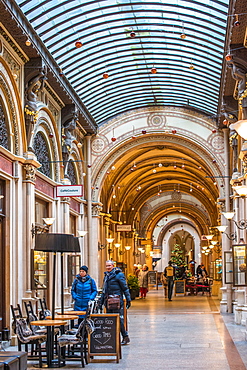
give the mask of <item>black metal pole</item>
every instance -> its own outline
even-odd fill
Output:
[[[63,293],[64,288],[63,279],[64,279],[63,268],[63,259],[64,253],[61,253],[61,313],[64,314],[64,291]]]
[[[56,286],[56,278],[55,280],[56,276],[56,252],[54,252],[53,263],[53,274],[52,297],[52,318],[54,321],[55,313],[55,302]]]

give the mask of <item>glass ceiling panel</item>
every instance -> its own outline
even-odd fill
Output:
[[[15,0],[58,64],[69,81],[99,125],[114,115],[133,108],[154,105],[169,105],[182,106],[186,105],[199,109],[212,116],[217,114],[217,107],[224,47],[228,7],[228,0],[158,0],[154,1],[116,0],[89,1],[81,0]],[[84,44],[81,48],[76,48],[74,43],[79,40]],[[105,71],[109,74],[108,80],[101,77]],[[154,66],[157,70],[156,74],[150,73]],[[131,31],[135,33],[135,37],[130,36]]]

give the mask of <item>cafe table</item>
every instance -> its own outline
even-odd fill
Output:
[[[62,318],[62,315],[71,315],[69,316],[75,315],[77,319],[79,315],[80,316],[87,314],[86,313],[86,311],[65,311],[63,314],[58,312],[57,311],[57,315],[61,316]],[[74,320],[71,319],[71,327],[74,327]]]
[[[53,318],[55,320],[70,320],[71,322],[71,328],[74,327],[74,320],[75,320],[79,317],[76,315],[68,315],[62,314],[64,315],[58,315]],[[52,316],[47,316],[46,319],[52,319]]]
[[[36,326],[43,326],[47,327],[47,342],[46,346],[47,364],[48,368],[60,367],[60,365],[58,361],[54,362],[54,347],[53,345],[54,341],[52,327],[57,326],[62,326],[66,325],[67,322],[63,320],[50,320],[46,319],[48,320],[39,320],[33,321],[29,324]]]

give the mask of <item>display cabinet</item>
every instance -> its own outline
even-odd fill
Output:
[[[222,260],[221,258],[217,258],[216,260],[211,262],[210,267],[210,277],[214,279],[213,280],[217,281],[221,281],[222,279]]]
[[[43,289],[47,289],[48,285],[48,253],[46,252],[32,250],[32,289],[35,290]]]
[[[246,286],[247,279],[246,268],[246,250],[247,244],[238,244],[232,246],[233,250],[233,285],[236,286]]]
[[[224,278],[225,284],[233,284],[233,256],[232,251],[225,251],[224,254]]]

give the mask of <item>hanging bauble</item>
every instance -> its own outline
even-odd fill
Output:
[[[49,138],[53,138],[54,135],[51,133],[49,134]]]
[[[172,129],[172,134],[176,134],[177,131],[174,129],[173,131]]]
[[[231,54],[227,54],[225,57],[226,62],[227,61],[231,61],[232,59],[232,55]]]
[[[115,136],[114,138],[113,136],[111,139],[112,142],[115,142],[116,140]]]
[[[186,36],[183,32],[180,36],[181,39],[185,39],[186,37]]]
[[[130,37],[133,38],[135,38],[136,34],[134,31],[131,31],[130,33]]]
[[[110,76],[109,75],[107,72],[104,72],[102,76],[103,76],[104,79],[106,79]]]
[[[240,26],[240,22],[238,20],[234,22],[234,26],[236,26],[236,27]]]
[[[25,43],[27,47],[28,46],[31,46],[31,42],[28,38]]]
[[[190,70],[194,70],[194,66],[191,64],[189,67]]]
[[[90,163],[89,165],[87,165],[88,168],[92,168],[91,167]]]
[[[136,139],[136,135],[135,137],[133,134],[132,139]]]
[[[212,133],[216,133],[218,131],[214,129],[213,131],[212,129]]]
[[[227,126],[229,122],[227,122],[229,121],[225,119],[224,121],[223,119],[223,125]]]
[[[157,72],[157,70],[154,66],[152,69],[151,67],[151,72],[152,74],[156,74]]]
[[[75,47],[77,48],[81,48],[83,45],[81,41],[79,40],[78,39],[75,43]]]
[[[142,134],[146,134],[147,133],[146,130],[142,130]]]

